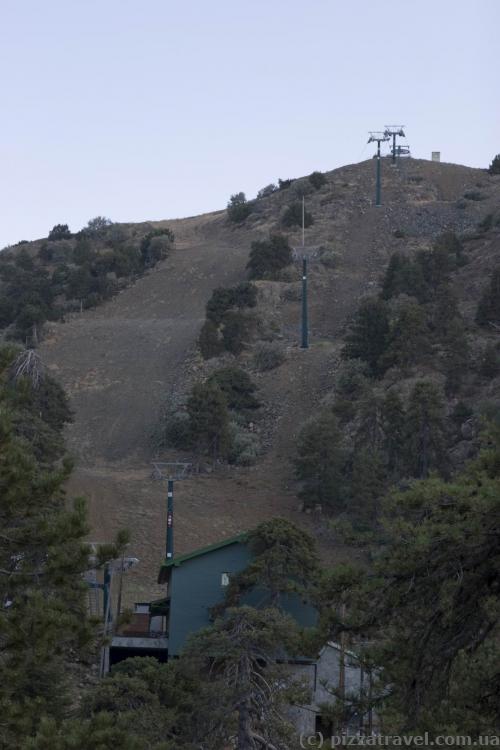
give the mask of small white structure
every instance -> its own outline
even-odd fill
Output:
[[[351,699],[366,697],[371,693],[372,674],[365,670],[354,652],[343,649],[338,643],[330,642],[322,648],[316,661],[307,663],[295,663],[292,668],[294,673],[310,690],[311,700],[310,704],[291,709],[290,717],[298,732],[304,736],[312,736],[319,731],[326,738],[343,732],[350,735],[361,734],[371,734],[375,728],[376,718],[369,709],[363,714],[354,712],[346,718],[344,727],[333,727],[322,714],[322,706],[335,703],[338,699],[332,692],[344,694],[346,703]]]
[[[432,151],[431,154],[431,160],[434,162],[440,162],[441,160],[441,152],[439,151]]]

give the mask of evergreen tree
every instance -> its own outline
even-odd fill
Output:
[[[350,486],[350,496],[348,508],[349,516],[358,530],[370,530],[374,528],[380,502],[385,490],[385,472],[382,454],[377,449],[363,448],[356,451],[353,459]]]
[[[295,593],[305,598],[311,593],[319,568],[319,564],[314,541],[309,534],[285,519],[277,518],[270,521],[262,523],[248,535],[248,544],[252,554],[251,561],[244,571],[231,581],[224,606],[240,604],[242,595],[255,590],[259,593],[260,601],[280,609],[282,597]],[[264,591],[269,599],[262,599]]]
[[[82,541],[87,532],[84,503],[80,501],[67,510],[62,487],[69,474],[68,465],[58,471],[42,470],[37,463],[27,442],[15,436],[11,417],[6,409],[0,405],[0,493],[2,500],[0,515],[0,600],[4,603],[0,612],[0,660],[3,678],[0,692],[1,734],[4,746],[18,747],[18,739],[34,731],[43,716],[61,717],[67,707],[65,664],[70,649],[86,641],[91,634],[86,623],[85,587],[81,575],[88,566],[87,550]]]
[[[218,384],[207,382],[205,383],[198,383],[194,385],[186,406],[190,424],[190,431],[199,449],[211,454],[215,460],[220,456],[224,456],[229,447],[229,417],[226,399]]]
[[[488,170],[489,174],[493,175],[497,175],[500,174],[500,154],[497,154],[493,159],[490,165]]]
[[[382,282],[382,289],[380,297],[385,301],[403,294],[417,298],[420,302],[427,298],[427,287],[423,271],[421,265],[402,253],[397,252],[392,254]]]
[[[335,416],[327,412],[306,423],[299,434],[297,456],[295,463],[296,477],[303,482],[303,487],[299,494],[307,508],[319,504],[330,511],[338,512],[344,507],[345,497],[344,477],[343,472],[345,461],[345,452],[343,448],[341,436]]]
[[[188,747],[202,747],[208,750],[219,750],[223,747],[234,746],[241,750],[253,750],[257,748],[274,748],[278,750],[287,750],[292,740],[293,728],[287,716],[289,705],[295,698],[307,703],[307,695],[294,681],[288,669],[276,661],[293,655],[296,642],[296,627],[293,620],[275,609],[256,610],[249,606],[228,610],[224,618],[216,621],[214,627],[192,636],[180,660],[179,668],[187,677],[197,681],[196,710],[191,721],[182,727],[180,740],[187,739],[193,744]]]
[[[449,323],[442,343],[443,347],[443,356],[444,372],[446,376],[446,382],[445,387],[446,395],[451,396],[455,395],[459,392],[462,385],[463,379],[468,370],[469,360],[469,347],[463,322],[460,317],[456,317]]]
[[[480,326],[500,325],[500,267],[493,271],[488,285],[484,291],[479,302],[476,315],[476,321]]]
[[[236,367],[226,367],[215,371],[208,380],[209,383],[215,383],[219,387],[226,398],[228,408],[235,411],[256,410],[260,405],[254,394],[256,390],[256,385],[245,371]]]
[[[390,390],[382,403],[381,412],[382,423],[384,434],[384,448],[387,459],[387,467],[389,474],[395,477],[401,476],[405,460],[405,434],[406,416],[404,406],[399,394],[396,390]]]
[[[479,458],[450,483],[434,477],[414,484],[406,491],[392,493],[384,507],[384,523],[388,536],[384,552],[380,555],[373,572],[359,585],[360,576],[349,591],[350,613],[345,623],[336,625],[337,629],[347,628],[349,632],[362,632],[375,643],[370,652],[379,665],[380,683],[385,692],[380,712],[388,732],[414,731],[447,734],[496,734],[500,725],[498,694],[500,686],[500,652],[498,642],[500,623],[499,593],[500,589],[500,532],[498,522],[500,513],[500,436],[497,431]]]
[[[381,358],[385,352],[388,344],[389,324],[389,316],[386,303],[376,298],[368,298],[360,303],[349,332],[346,338],[346,344],[343,351],[343,357],[363,360],[368,364],[371,374],[377,376],[383,371],[380,364]]]
[[[406,429],[405,442],[407,454],[407,465],[412,476],[419,478],[424,478],[428,476],[431,470],[435,469],[442,472],[446,471],[447,465],[445,446],[446,429],[443,399],[438,389],[433,383],[426,381],[418,381],[414,387],[410,395],[406,421]]]
[[[392,322],[388,338],[387,349],[380,361],[379,367],[385,369],[394,366],[406,370],[415,365],[420,364],[430,355],[429,332],[425,312],[422,306],[414,303],[409,302],[400,306],[395,318]]]

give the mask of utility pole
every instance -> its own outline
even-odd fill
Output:
[[[378,131],[372,131],[370,135],[368,142],[377,142],[376,165],[376,195],[375,206],[381,206],[381,149],[380,145],[381,143],[389,140],[389,136],[382,132]]]
[[[396,164],[396,156],[397,152],[396,143],[396,138],[399,137],[406,138],[403,128],[405,127],[402,125],[386,125],[384,133],[388,138],[392,138],[392,147],[391,151],[392,155],[392,165],[395,166]]]

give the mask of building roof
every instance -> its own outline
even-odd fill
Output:
[[[201,556],[205,554],[213,552],[230,545],[237,543],[244,543],[248,537],[248,533],[245,532],[211,545],[172,558],[164,561],[160,568],[158,579],[158,583],[164,583],[167,579],[168,571],[173,568],[177,567],[190,560]]]

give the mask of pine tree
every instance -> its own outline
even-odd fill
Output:
[[[380,365],[382,356],[385,352],[388,344],[389,326],[389,316],[387,306],[385,302],[376,298],[369,298],[362,301],[356,313],[349,332],[346,338],[346,344],[343,351],[343,357],[363,360],[368,364],[371,374],[376,376],[384,372]]]
[[[409,302],[402,305],[397,312],[396,316],[391,325],[386,352],[380,360],[380,367],[385,369],[395,366],[407,371],[413,366],[421,363],[430,355],[429,332],[425,312],[423,306]]]
[[[446,441],[446,430],[443,399],[438,389],[433,383],[426,381],[418,381],[414,387],[410,395],[407,414],[405,442],[407,454],[407,465],[413,477],[426,478],[433,469],[445,472],[447,467],[447,462],[445,449]]]
[[[381,409],[382,423],[384,434],[384,448],[387,458],[387,467],[389,474],[396,478],[400,476],[404,465],[405,455],[405,432],[406,416],[403,403],[397,391],[392,389],[387,395],[383,402]]]
[[[220,456],[224,456],[229,447],[229,417],[226,398],[217,384],[208,382],[204,383],[198,383],[194,385],[186,406],[190,424],[190,432],[196,442],[198,449],[210,453],[215,461]]]
[[[493,159],[490,165],[488,170],[489,174],[493,175],[497,175],[500,174],[500,154],[497,154]]]
[[[500,590],[500,532],[498,522],[500,514],[500,435],[497,428],[479,458],[449,483],[435,477],[413,484],[407,491],[390,494],[384,509],[384,525],[388,534],[384,553],[380,556],[373,573],[349,589],[350,615],[345,625],[351,632],[362,632],[375,642],[370,654],[378,662],[381,687],[388,686],[381,710],[387,727],[394,732],[411,731],[478,735],[496,733],[500,724],[498,692],[500,685],[500,651],[498,641],[500,622],[499,594]]]
[[[181,728],[180,737],[181,743],[185,738],[191,742],[188,747],[202,747],[208,750],[219,750],[223,747],[234,746],[241,750],[253,750],[258,747],[286,750],[292,740],[293,728],[287,716],[289,705],[294,698],[307,702],[307,696],[303,688],[297,685],[286,666],[277,662],[293,655],[297,641],[296,625],[292,619],[275,609],[256,610],[248,606],[228,610],[223,618],[217,620],[214,626],[191,637],[179,663],[179,670],[189,678],[197,679],[196,710],[191,721]]]
[[[485,289],[479,302],[476,315],[476,321],[480,326],[500,325],[500,267],[492,272],[488,286]]]
[[[345,462],[345,452],[342,446],[341,435],[334,415],[327,412],[306,423],[299,434],[297,456],[295,460],[296,477],[303,482],[303,487],[299,494],[307,508],[319,504],[329,511],[339,511],[343,508],[345,500],[345,492],[343,471]]]
[[[385,469],[382,454],[377,449],[363,448],[355,452],[352,465],[350,488],[350,496],[348,510],[349,516],[358,530],[369,530],[375,527],[379,506],[385,490]]]
[[[2,687],[0,693],[1,735],[5,746],[17,747],[19,738],[33,732],[43,716],[61,717],[67,707],[66,679],[64,667],[69,651],[90,638],[91,633],[86,622],[85,587],[81,575],[88,566],[88,551],[82,542],[86,532],[85,507],[82,500],[67,510],[62,486],[69,474],[68,464],[59,470],[41,469],[27,443],[14,435],[11,417],[5,408],[0,407],[0,493],[2,500],[0,515],[0,599],[3,603],[0,613],[0,663],[2,667]]]
[[[276,518],[260,525],[248,535],[248,544],[252,554],[251,561],[244,571],[231,581],[227,597],[227,604],[239,603],[243,594],[256,589],[261,596],[264,591],[268,594],[270,606],[280,608],[282,596],[296,593],[305,598],[311,590],[319,569],[319,564],[314,541],[309,534],[285,519]]]
[[[419,301],[423,301],[427,295],[426,283],[424,277],[421,265],[410,258],[397,252],[392,254],[382,282],[382,290],[380,295],[383,300],[388,300],[403,294],[417,298]]]

